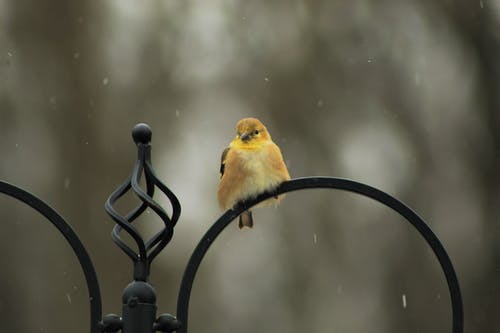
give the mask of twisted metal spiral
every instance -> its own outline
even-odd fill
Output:
[[[174,229],[180,215],[181,207],[177,198],[156,176],[151,163],[151,141],[152,133],[150,128],[147,124],[139,123],[132,129],[132,136],[138,148],[138,157],[130,177],[116,190],[110,196],[105,204],[105,209],[108,214],[117,224],[112,231],[112,238],[115,243],[124,253],[130,257],[134,264],[134,281],[147,281],[149,276],[151,263],[172,238]],[[133,222],[148,208],[155,212],[165,224],[154,236],[145,241],[133,224]],[[112,205],[130,190],[143,202],[124,216],[120,215]],[[153,198],[156,186],[169,199],[172,210],[171,217]],[[121,239],[120,234],[122,230],[128,233],[137,245],[137,250],[132,249]],[[142,189],[139,184],[143,173],[145,178],[146,190]]]

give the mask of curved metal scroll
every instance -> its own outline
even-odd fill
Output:
[[[261,202],[274,196],[288,192],[306,189],[336,189],[348,191],[360,194],[375,200],[394,210],[412,224],[426,241],[432,249],[439,262],[444,273],[450,293],[452,309],[452,333],[463,333],[463,306],[461,294],[457,277],[451,261],[447,253],[437,237],[421,218],[402,202],[382,191],[370,186],[350,180],[330,177],[309,177],[294,179],[284,183],[273,193],[264,193],[256,198],[241,204],[233,210],[229,210],[218,219],[206,233],[196,247],[186,267],[178,296],[177,311],[177,319],[182,322],[182,326],[178,332],[186,333],[188,326],[188,310],[192,287],[198,268],[206,253],[212,244],[223,230],[238,216],[244,211]]]
[[[131,176],[109,197],[105,204],[105,208],[110,217],[118,224],[113,228],[112,235],[113,240],[122,251],[130,257],[134,264],[134,280],[139,281],[147,281],[149,276],[150,266],[153,260],[168,243],[171,239],[173,235],[173,230],[179,218],[181,209],[179,201],[173,193],[159,180],[155,174],[151,164],[151,141],[152,133],[149,126],[141,123],[136,125],[133,129],[132,134],[134,140],[138,148],[138,157]],[[135,219],[143,213],[149,206],[161,219],[165,226],[146,242],[132,223]],[[131,189],[143,203],[131,211],[125,216],[120,215],[114,208],[113,204],[121,197]],[[156,185],[166,196],[169,200],[172,208],[172,215],[170,218],[165,210],[152,198]],[[137,252],[132,249],[121,239],[120,233],[124,229],[133,239],[137,246]],[[139,184],[143,172],[145,176],[146,192],[141,188]]]
[[[95,270],[88,254],[80,240],[69,224],[53,209],[34,195],[22,189],[8,183],[0,181],[0,193],[3,193],[20,201],[31,207],[45,217],[50,222],[54,225],[65,238],[71,247],[78,259],[86,280],[88,290],[90,305],[90,315],[91,333],[96,333],[100,332],[99,323],[101,319],[102,306],[99,286]]]

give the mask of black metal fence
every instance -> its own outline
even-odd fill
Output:
[[[178,296],[176,316],[169,314],[157,315],[156,294],[152,285],[148,282],[153,260],[172,239],[175,227],[180,215],[181,207],[177,198],[156,176],[151,163],[151,129],[145,124],[138,124],[133,128],[132,135],[138,149],[138,156],[131,175],[109,198],[105,204],[106,211],[117,224],[112,231],[112,239],[121,250],[131,259],[134,269],[133,280],[123,291],[121,316],[114,314],[102,315],[102,306],[98,280],[91,260],[84,246],[69,224],[54,210],[37,197],[20,188],[0,180],[0,192],[24,203],[44,216],[65,238],[70,245],[78,259],[84,273],[87,285],[90,305],[90,333],[104,332],[108,333],[122,331],[123,333],[188,332],[188,319],[190,295],[197,271],[207,251],[224,229],[244,211],[261,202],[274,196],[288,192],[309,189],[328,189],[349,191],[373,199],[394,210],[415,228],[428,244],[439,261],[447,282],[450,294],[452,314],[452,333],[462,333],[464,317],[462,300],[458,280],[451,261],[448,255],[438,238],[420,217],[402,202],[382,191],[370,186],[350,180],[331,177],[310,177],[294,179],[284,183],[274,192],[261,194],[257,198],[241,203],[235,208],[226,212],[215,222],[202,238],[195,249],[185,269]],[[148,208],[155,212],[165,224],[154,236],[147,240],[142,237],[132,223]],[[140,199],[141,203],[124,216],[120,215],[114,208],[114,204],[130,190]],[[164,193],[171,203],[171,216],[153,199],[156,188]],[[124,231],[129,234],[137,246],[133,249],[121,239],[120,234]],[[139,185],[144,176],[145,190]]]

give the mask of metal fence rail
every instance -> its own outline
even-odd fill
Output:
[[[412,224],[432,249],[440,264],[445,276],[450,293],[452,309],[452,333],[463,332],[463,309],[461,293],[457,277],[449,256],[437,237],[422,219],[405,204],[386,193],[373,187],[351,180],[332,177],[305,177],[291,180],[282,184],[274,193],[264,193],[253,200],[241,204],[233,210],[229,210],[218,219],[206,233],[196,247],[186,267],[178,296],[177,311],[177,318],[184,323],[178,332],[187,333],[189,301],[192,287],[197,271],[205,255],[222,231],[244,211],[265,200],[289,192],[308,189],[333,189],[349,191],[363,195],[379,202],[399,213],[406,221]]]
[[[69,224],[53,209],[37,197],[30,193],[18,187],[0,180],[0,192],[19,201],[24,203],[45,217],[47,221],[51,223],[64,237],[69,244],[78,259],[86,280],[88,291],[90,306],[90,333],[96,333],[100,332],[99,323],[101,319],[102,307],[101,298],[97,276],[91,260],[85,248],[80,240]]]
[[[151,129],[145,124],[137,124],[131,132],[138,149],[137,160],[130,177],[115,191],[111,194],[105,205],[106,211],[117,224],[112,231],[112,238],[115,243],[133,262],[133,280],[124,290],[122,298],[122,315],[110,314],[102,317],[102,307],[98,281],[92,262],[84,246],[69,224],[53,209],[34,195],[9,183],[0,181],[0,192],[26,204],[44,216],[67,240],[80,263],[87,283],[90,305],[90,333],[107,332],[139,333],[172,332],[188,333],[189,304],[192,287],[199,267],[206,253],[224,229],[244,211],[265,200],[277,195],[293,191],[317,189],[328,189],[349,191],[365,196],[381,203],[397,212],[417,230],[431,248],[443,271],[450,293],[452,313],[452,333],[462,333],[464,318],[462,298],[457,277],[450,258],[438,238],[421,218],[401,201],[378,189],[352,180],[330,177],[310,177],[294,179],[284,183],[274,192],[261,194],[257,198],[241,203],[235,208],[224,213],[209,229],[197,245],[185,269],[178,296],[177,307],[177,318],[169,313],[157,316],[156,293],[152,285],[148,283],[153,260],[172,239],[175,227],[180,215],[181,207],[177,198],[155,175],[151,162]],[[150,239],[144,240],[132,223],[149,208],[155,212],[163,222],[162,228]],[[114,208],[114,204],[130,190],[143,202],[123,217]],[[169,199],[172,212],[170,216],[153,198],[156,187]],[[122,241],[120,234],[123,230],[128,233],[136,243],[136,249],[132,248]],[[140,183],[143,176],[146,189],[141,188]]]

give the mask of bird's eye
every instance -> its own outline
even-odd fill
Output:
[[[256,130],[252,133],[255,135],[259,134],[259,132],[260,131]]]

